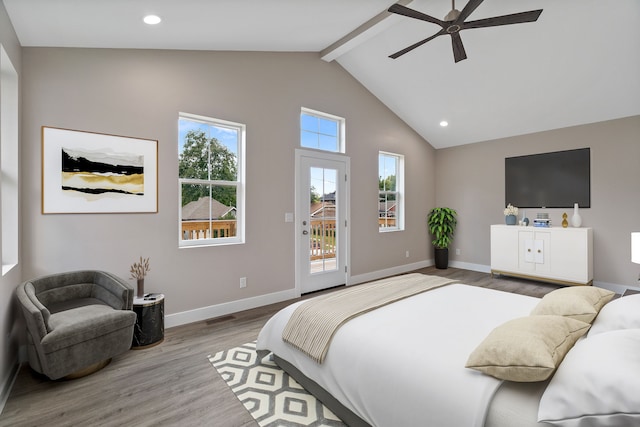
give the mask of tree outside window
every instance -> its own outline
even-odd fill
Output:
[[[182,113],[179,120],[179,149],[180,213],[180,246],[206,245],[224,243],[239,243],[243,242],[242,209],[244,199],[242,161],[244,142],[244,125]]]

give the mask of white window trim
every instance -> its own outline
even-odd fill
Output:
[[[245,219],[246,169],[246,125],[244,124],[187,113],[179,112],[179,119],[185,119],[221,127],[226,127],[238,130],[239,134],[238,148],[237,181],[209,180],[178,178],[178,236],[179,248],[186,248],[219,246],[241,244],[245,244]],[[235,186],[237,190],[236,201],[236,236],[230,237],[189,240],[182,240],[182,208],[181,204],[182,198],[182,183],[203,183],[215,185]]]
[[[0,43],[0,181],[0,208],[1,238],[0,255],[2,262],[2,276],[6,274],[19,264],[19,230],[20,226],[19,205],[19,140],[19,88],[18,75],[4,47]]]
[[[395,232],[404,230],[405,205],[404,201],[405,197],[405,187],[404,183],[405,179],[404,166],[404,155],[383,151],[379,151],[378,160],[380,155],[392,156],[396,158],[398,163],[397,167],[396,184],[396,227],[378,227],[379,233]],[[386,193],[379,190],[377,200],[377,211],[379,211],[380,199],[379,194]],[[386,192],[390,194],[395,192]]]
[[[301,112],[300,116],[303,114],[315,116],[339,122],[338,123],[338,151],[331,151],[310,147],[303,147],[300,140],[299,142],[299,148],[307,150],[312,150],[325,153],[344,154],[346,149],[346,120],[342,117],[322,112],[304,107],[301,107]],[[299,129],[298,135],[300,136],[302,131],[300,117],[298,121]]]

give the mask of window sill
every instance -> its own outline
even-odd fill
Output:
[[[201,248],[204,247],[214,247],[236,245],[240,245],[245,243],[244,241],[238,240],[221,241],[207,240],[195,241],[193,240],[189,242],[198,242],[196,243],[191,243],[179,242],[179,249]]]
[[[19,264],[15,263],[13,264],[3,264],[2,267],[2,276],[4,276],[8,274],[12,269],[18,265]]]
[[[404,231],[404,229],[400,228],[393,228],[387,227],[389,228],[379,228],[379,233],[388,233],[393,232]]]

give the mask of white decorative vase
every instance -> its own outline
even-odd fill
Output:
[[[573,227],[580,227],[582,223],[582,219],[578,211],[579,208],[578,203],[574,203],[574,211],[573,215],[571,219],[571,223]]]

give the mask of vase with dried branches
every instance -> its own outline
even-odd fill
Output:
[[[139,261],[132,264],[130,270],[131,278],[137,280],[137,297],[142,298],[144,297],[144,279],[146,275],[150,270],[149,262],[149,258],[143,259],[141,256]]]

